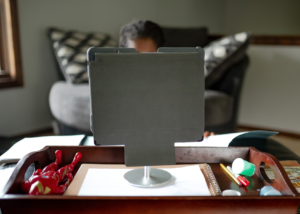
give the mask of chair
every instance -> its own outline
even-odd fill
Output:
[[[244,78],[247,68],[249,64],[249,58],[246,54],[239,62],[230,67],[221,79],[205,91],[205,130],[214,132],[219,134],[235,132],[237,128],[239,104],[240,96]]]

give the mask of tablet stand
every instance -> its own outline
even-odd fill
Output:
[[[168,172],[164,170],[159,169],[151,168],[151,166],[144,166],[144,168],[142,169],[135,169],[125,173],[124,178],[132,185],[138,187],[142,187],[146,188],[151,187],[159,187],[167,184],[171,181],[172,177],[172,175]]]
[[[157,187],[162,186],[170,182],[172,178],[171,174],[163,170],[151,168],[151,166],[176,164],[174,142],[200,141],[203,135],[204,127],[204,52],[200,47],[190,48],[159,48],[157,53],[136,53],[136,49],[124,48],[93,48],[88,49],[87,55],[91,100],[91,129],[94,135],[95,145],[125,145],[125,166],[144,166],[144,169],[137,169],[127,172],[123,177],[132,185],[138,187]]]

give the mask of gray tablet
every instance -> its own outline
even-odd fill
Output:
[[[174,142],[182,142],[197,141],[202,140],[204,128],[204,51],[200,48],[160,48],[156,53],[136,53],[135,49],[123,48],[93,48],[88,49],[88,66],[91,101],[91,126],[95,141],[95,145],[125,145],[125,162],[127,166],[146,166],[175,164],[175,155]]]

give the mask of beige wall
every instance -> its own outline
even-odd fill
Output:
[[[233,33],[246,30],[251,31],[256,34],[267,34],[272,35],[276,34],[293,35],[299,35],[300,33],[299,20],[300,22],[300,15],[299,11],[300,5],[300,0],[226,0],[225,9],[225,15],[223,21],[224,29],[224,33]]]
[[[233,33],[249,29],[258,34],[300,34],[299,21],[300,0],[125,0],[18,0],[24,80],[25,87],[0,90],[0,136],[11,136],[49,127],[52,119],[48,104],[48,95],[52,84],[58,80],[57,72],[45,32],[47,27],[53,26],[76,29],[86,31],[100,31],[110,33],[113,37],[118,38],[119,27],[135,18],[150,19],[162,25],[185,27],[208,26],[211,33]],[[245,86],[243,91],[240,112],[240,123],[248,125],[285,130],[299,133],[300,120],[297,114],[300,104],[300,100],[295,98],[299,89],[297,81],[299,77],[299,48],[290,47],[254,46],[249,49],[251,60],[251,66],[245,79]]]
[[[244,87],[241,96],[239,124],[250,126],[296,133],[300,134],[300,118],[299,113],[300,105],[300,101],[298,93],[300,92],[300,46],[274,46],[252,45],[248,51],[251,62],[245,78]],[[230,34],[246,30],[251,31],[255,34],[268,35],[300,35],[300,15],[299,11],[300,5],[300,0],[226,0],[224,22],[223,20],[224,32]]]
[[[86,31],[100,31],[109,33],[116,38],[118,37],[119,28],[124,24],[134,19],[149,19],[166,26],[193,27],[207,25],[211,31],[217,33],[221,32],[221,24],[222,0],[123,0],[18,0],[19,12],[19,18],[24,79],[24,87],[20,88],[0,90],[0,136],[10,136],[24,133],[44,128],[50,126],[52,118],[48,105],[48,96],[51,85],[58,80],[57,72],[48,41],[46,37],[46,28],[52,26],[75,29]]]
[[[250,47],[249,54],[251,61],[250,66],[246,74],[243,90],[241,95],[241,99],[239,123],[245,125],[257,127],[262,127],[268,129],[280,130],[289,132],[300,133],[300,116],[299,112],[300,108],[300,46],[270,46],[254,45]]]

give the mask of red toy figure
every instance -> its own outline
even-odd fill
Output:
[[[59,194],[63,194],[73,179],[72,172],[75,166],[79,161],[83,155],[80,152],[76,153],[72,163],[68,165],[57,170],[58,166],[61,162],[61,157],[62,155],[60,149],[55,152],[56,161],[47,166],[41,171],[41,169],[37,169],[30,178],[26,181],[22,183],[21,188],[22,190],[30,195],[44,195]],[[59,184],[66,179],[67,178],[66,182],[63,184]]]
[[[59,150],[58,149],[55,153],[56,160],[55,161],[55,162],[45,167],[41,173],[44,173],[48,171],[56,171],[58,168],[59,164],[61,164],[62,160],[61,162],[62,152]]]

